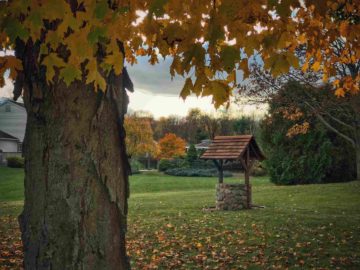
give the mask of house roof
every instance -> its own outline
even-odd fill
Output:
[[[194,145],[196,149],[207,149],[211,143],[212,141],[208,139],[204,139],[206,140],[203,140],[199,143]],[[188,149],[190,146],[191,145],[187,145],[186,148]]]
[[[236,136],[216,136],[212,142],[209,147],[203,154],[201,157],[203,159],[228,160],[234,160],[242,158],[245,153],[246,153],[246,149],[249,149],[249,154],[252,159],[264,160],[266,158],[261,151],[255,140],[254,136],[250,135],[240,135]]]
[[[24,109],[24,104],[19,102],[17,102],[11,99],[7,98],[0,98],[0,106],[4,105],[9,102],[10,102],[17,105],[23,107]]]
[[[0,130],[0,139],[15,140],[19,140],[19,139],[7,133]]]
[[[206,149],[211,145],[212,141],[208,139],[204,140],[203,140],[199,143],[194,146],[197,148],[206,148]]]

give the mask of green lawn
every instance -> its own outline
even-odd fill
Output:
[[[360,269],[360,182],[336,184],[297,186],[284,187],[271,184],[267,178],[252,178],[253,190],[253,202],[258,205],[264,205],[265,209],[221,212],[203,212],[204,207],[214,205],[214,198],[216,178],[189,178],[165,176],[154,173],[134,175],[130,178],[131,195],[129,203],[128,234],[128,249],[133,269],[304,269]],[[22,181],[23,175],[21,170],[0,168],[0,218],[11,221],[11,217],[17,215],[21,210],[23,187]],[[227,178],[224,182],[239,182],[237,178]]]

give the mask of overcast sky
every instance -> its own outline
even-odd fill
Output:
[[[157,118],[162,116],[177,115],[183,116],[187,114],[188,110],[192,108],[199,108],[204,111],[210,113],[215,113],[215,109],[211,103],[211,97],[199,98],[192,96],[189,97],[184,101],[178,96],[183,86],[184,80],[182,77],[178,76],[171,80],[169,69],[171,63],[171,59],[163,60],[160,59],[159,64],[153,66],[149,64],[146,57],[138,58],[138,63],[132,66],[128,64],[127,68],[135,88],[135,93],[129,93],[130,101],[129,107],[131,111],[141,110],[150,112]],[[244,106],[240,107],[233,105],[232,111],[248,114],[258,113],[259,109],[252,106]],[[6,86],[0,89],[0,97],[12,97],[13,86],[10,80],[6,78]]]

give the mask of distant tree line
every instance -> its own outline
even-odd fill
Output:
[[[154,139],[158,140],[163,137],[168,133],[173,133],[182,138],[189,144],[195,144],[200,142],[205,139],[212,139],[217,135],[253,134],[258,131],[259,121],[253,117],[249,116],[230,117],[229,115],[223,114],[216,116],[205,113],[198,109],[191,109],[185,117],[176,116],[162,117],[158,120],[152,119],[152,126],[154,133]]]

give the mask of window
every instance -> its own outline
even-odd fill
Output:
[[[10,104],[6,104],[5,107],[5,112],[11,112],[11,105]]]
[[[18,152],[22,152],[22,143],[18,143]]]

